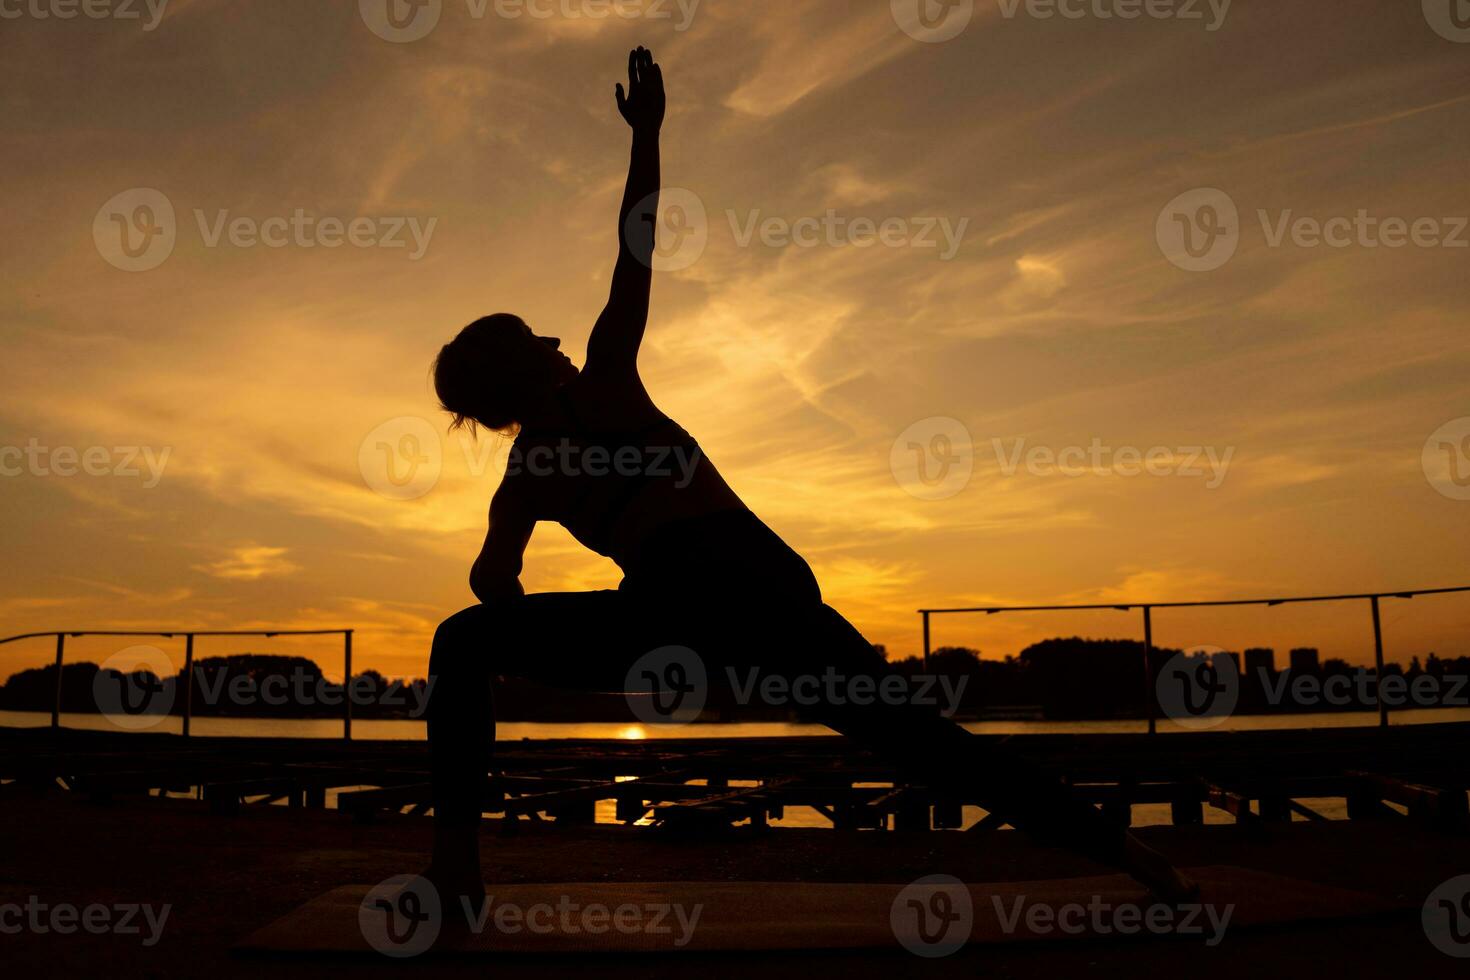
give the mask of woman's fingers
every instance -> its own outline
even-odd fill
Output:
[[[617,103],[620,111],[627,117],[630,104],[635,110],[646,104],[648,97],[642,94],[646,87],[661,93],[663,87],[660,67],[654,62],[652,52],[640,46],[629,51],[629,60],[628,69],[629,81],[626,92],[620,82],[616,88]]]

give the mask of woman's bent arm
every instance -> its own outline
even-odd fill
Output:
[[[519,505],[502,489],[493,497],[490,509],[490,526],[480,554],[472,566],[470,577],[470,589],[482,603],[525,595],[519,580],[524,552],[536,522],[527,516]]]

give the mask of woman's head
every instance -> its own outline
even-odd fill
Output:
[[[520,317],[501,313],[475,320],[441,349],[433,367],[434,385],[443,409],[453,414],[453,427],[476,423],[492,430],[508,431],[524,422],[526,412],[543,403],[554,389],[575,377],[578,371],[560,350],[560,339],[536,336]]]

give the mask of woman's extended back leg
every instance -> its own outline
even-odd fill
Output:
[[[888,689],[907,693],[908,697],[874,697],[870,704],[826,703],[813,710],[811,718],[837,730],[874,753],[889,757],[899,770],[930,786],[955,790],[1018,828],[1044,841],[1083,854],[1106,865],[1128,871],[1163,897],[1178,899],[1192,894],[1193,886],[1162,857],[1137,841],[1126,829],[1108,821],[1098,809],[1075,797],[1061,781],[1028,764],[1003,747],[991,745],[942,715],[936,704],[915,700],[919,689],[907,684],[893,684]],[[871,679],[864,691],[883,691],[883,681],[896,673],[849,622],[825,605],[801,628],[793,630],[793,652],[810,659],[805,670],[834,669],[838,672]]]

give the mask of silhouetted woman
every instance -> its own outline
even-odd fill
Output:
[[[660,173],[658,139],[666,105],[661,70],[642,47],[629,55],[629,88],[616,87],[617,108],[632,129],[631,164],[618,220],[620,246],[608,302],[593,328],[582,370],[517,316],[498,314],[475,321],[443,348],[434,367],[436,391],[455,423],[517,432],[506,477],[490,501],[488,534],[469,580],[480,603],[445,620],[434,637],[428,731],[433,765],[435,837],[429,877],[446,897],[483,895],[477,832],[494,738],[490,677],[510,673],[589,690],[622,691],[631,666],[648,652],[674,644],[694,650],[717,681],[733,666],[745,678],[751,667],[782,676],[888,677],[891,668],[850,624],[826,605],[808,564],[747,508],[685,430],[654,406],[638,374],[637,357],[648,314]],[[812,709],[810,717],[895,760],[914,780],[949,788],[1023,829],[1129,872],[1167,899],[1187,897],[1192,886],[1165,861],[1062,788],[944,719],[935,709],[906,704],[829,704]],[[525,595],[518,579],[526,545],[538,521],[557,521],[590,550],[613,559],[626,574],[617,590]]]

